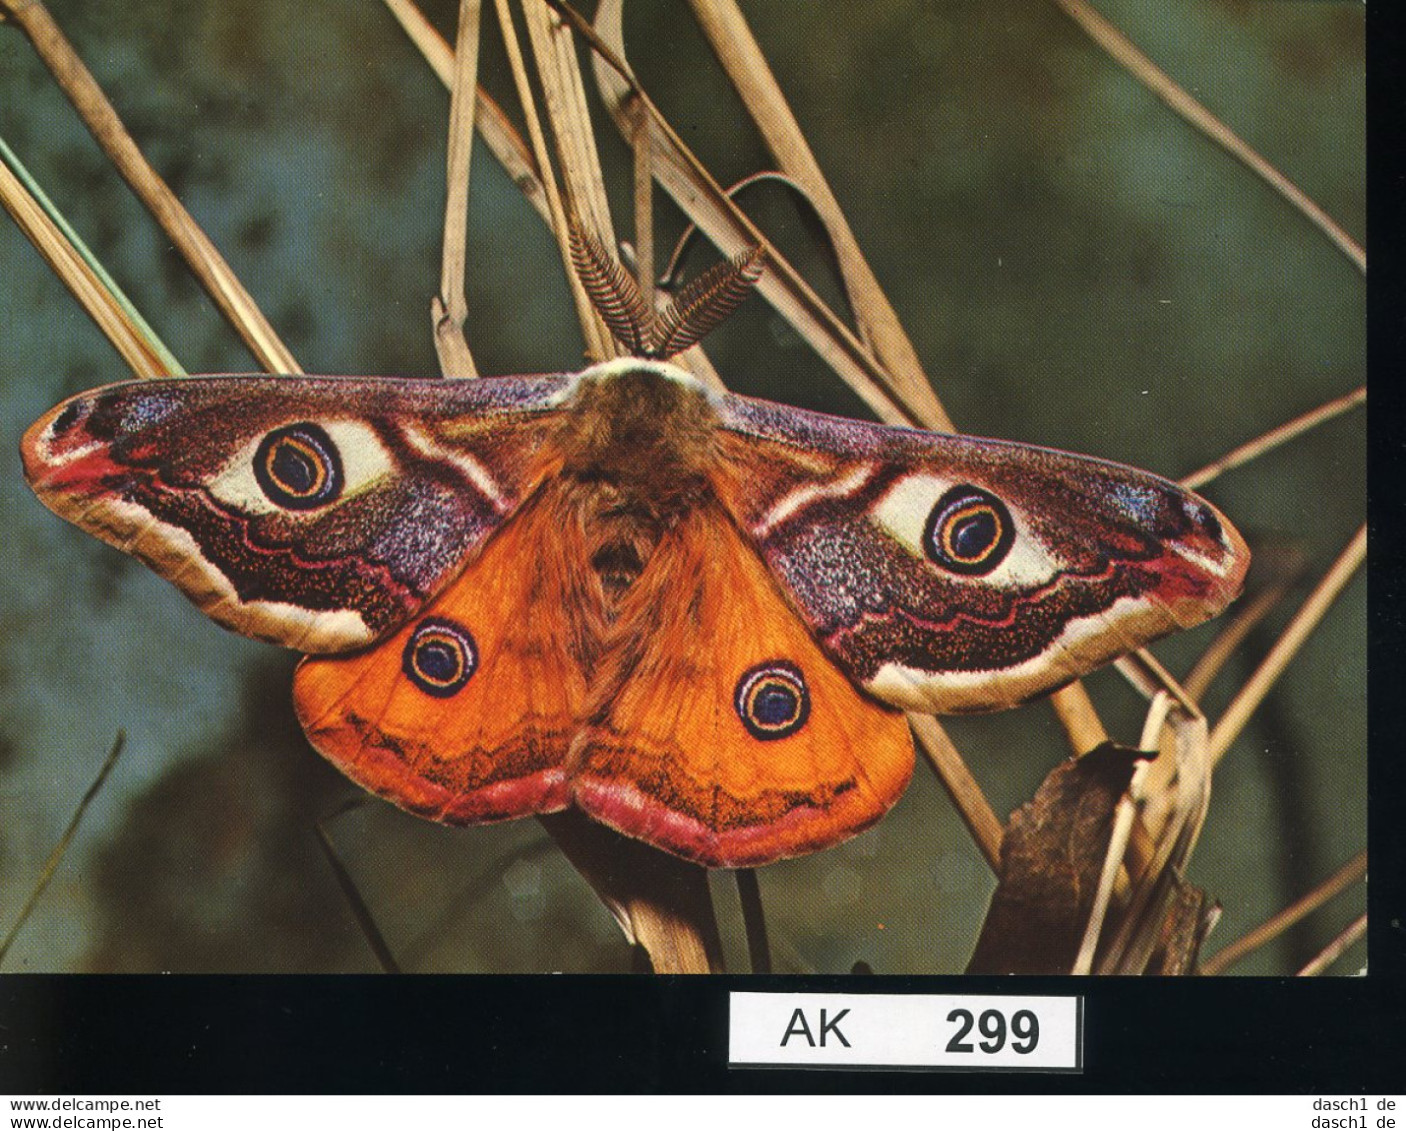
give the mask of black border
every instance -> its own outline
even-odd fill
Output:
[[[1399,979],[1060,979],[648,977],[160,977],[19,976],[0,981],[0,1093],[339,1093],[862,1092],[1001,1091],[1006,1092],[1401,1093],[1406,1057],[1406,994]],[[798,991],[1087,994],[1082,1074],[730,1068],[726,1060],[729,989]]]
[[[1400,1093],[1406,1078],[1406,928],[1401,886],[1406,830],[1398,798],[1406,797],[1400,722],[1403,676],[1399,644],[1406,615],[1404,386],[1406,377],[1406,288],[1402,287],[1406,208],[1406,83],[1397,71],[1406,49],[1398,6],[1383,2],[1368,8],[1369,225],[1374,256],[1369,297],[1371,579],[1369,583],[1370,702],[1370,974],[1367,978],[1126,980],[897,978],[469,977],[218,977],[0,975],[0,1093],[288,1093],[1001,1091],[1005,1092]],[[1078,1075],[728,1069],[726,992],[735,988],[803,991],[1086,994],[1084,1074]]]

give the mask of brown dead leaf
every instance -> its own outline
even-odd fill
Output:
[[[1126,789],[1138,760],[1148,755],[1108,741],[1081,758],[1065,761],[1048,776],[1032,800],[1013,814],[1002,843],[1000,881],[967,971],[972,974],[1044,974],[1069,972],[1081,942],[1095,896],[1117,804]]]
[[[1160,941],[1148,964],[1146,973],[1160,975],[1186,975],[1194,971],[1198,963],[1200,947],[1220,916],[1220,907],[1209,899],[1205,891],[1178,879],[1163,920]]]

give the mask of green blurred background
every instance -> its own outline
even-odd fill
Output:
[[[858,236],[952,416],[964,430],[1078,450],[1181,476],[1271,426],[1360,384],[1365,373],[1363,279],[1344,257],[1266,187],[1171,113],[1045,0],[793,4],[752,0],[744,9]],[[128,748],[6,965],[6,970],[355,971],[376,968],[311,829],[356,791],[306,746],[288,703],[293,656],[222,633],[143,567],[51,517],[24,487],[14,451],[24,426],[64,395],[126,376],[124,366],[8,218],[0,223],[0,452],[0,518],[8,564],[0,574],[0,931],[7,929],[120,727]],[[427,301],[437,285],[448,97],[379,2],[242,0],[56,1],[50,7],[152,161],[215,241],[306,370],[333,373],[434,374]],[[1303,893],[1366,844],[1365,583],[1357,577],[1222,765],[1190,876],[1226,905],[1211,952]],[[374,801],[330,820],[329,831],[402,966],[413,971],[625,971],[631,958],[613,921],[532,820],[468,831],[435,827]],[[1102,0],[1099,10],[1357,236],[1364,232],[1363,9],[1360,3]],[[910,792],[885,822],[849,844],[760,874],[778,970],[952,972],[964,967],[994,882],[931,773],[920,763]],[[255,366],[82,127],[19,31],[0,24],[0,132],[190,371],[245,371]],[[472,169],[468,337],[483,373],[576,368],[582,352],[556,253],[537,217],[480,145]],[[1365,438],[1360,411],[1217,481],[1206,493],[1248,534],[1262,559],[1298,554],[1316,578],[1363,520]],[[627,45],[638,76],[720,182],[730,183],[770,164],[683,3],[635,2],[627,7]],[[708,342],[722,375],[738,391],[859,415],[859,404],[760,299],[753,299]],[[1047,704],[953,724],[950,729],[1001,816],[1025,801],[1066,749]],[[780,188],[749,195],[746,206],[827,297],[839,296],[806,222]],[[1361,886],[1236,972],[1291,973],[1362,908]],[[1303,596],[1301,585],[1205,697],[1213,720]],[[1114,672],[1088,681],[1116,739],[1137,741],[1140,702]],[[746,968],[734,888],[724,874],[713,881],[733,969]],[[487,15],[482,77],[507,106],[514,104],[494,20]],[[613,199],[628,205],[628,154],[601,114]],[[1183,673],[1214,632],[1209,626],[1157,646],[1172,671]],[[442,0],[426,10],[451,40],[456,5]],[[682,229],[679,215],[661,204],[663,247]],[[1362,967],[1361,945],[1336,970]]]

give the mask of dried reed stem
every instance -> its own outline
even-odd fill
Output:
[[[1119,63],[1174,111],[1258,175],[1321,231],[1365,274],[1366,256],[1364,249],[1310,198],[1141,52],[1127,37],[1083,0],[1052,0]]]
[[[1076,755],[1081,755],[1108,741],[1109,737],[1083,684],[1077,681],[1051,693],[1049,700],[1065,732],[1072,752]]]
[[[322,821],[314,822],[314,832],[339,888],[364,938],[367,942],[383,972],[389,974],[398,974],[402,972],[354,881],[343,863]]]
[[[1129,789],[1119,801],[1115,809],[1114,822],[1091,913],[1079,951],[1070,970],[1071,975],[1090,975],[1100,934],[1114,889],[1122,869],[1122,858],[1137,817],[1137,807],[1132,795],[1134,786],[1145,772],[1147,763],[1137,765]]]
[[[1249,634],[1281,601],[1290,587],[1290,579],[1286,578],[1265,589],[1238,606],[1222,627],[1217,636],[1198,659],[1182,683],[1188,695],[1197,699],[1208,689],[1215,677]]]
[[[1149,699],[1164,691],[1169,694],[1186,714],[1193,717],[1201,717],[1202,713],[1196,701],[1148,648],[1141,648],[1117,660],[1115,665],[1121,674],[1126,678]]]
[[[1238,735],[1254,711],[1365,558],[1366,530],[1365,524],[1357,532],[1292,620],[1259,667],[1238,693],[1211,732],[1210,745],[1212,761],[1217,763]]]
[[[550,0],[594,48],[596,84],[619,128],[628,135],[632,101],[639,100],[650,114],[655,178],[726,257],[738,255],[768,241],[688,149],[634,80],[623,56],[622,10],[619,0],[603,0],[597,10],[595,28],[562,0]],[[767,269],[756,288],[881,420],[889,423],[924,424],[923,418],[892,396],[893,379],[861,340],[837,317],[775,248],[768,245]]]
[[[1197,490],[1224,472],[1247,463],[1274,448],[1366,401],[1366,387],[1361,386],[1347,394],[1330,401],[1279,426],[1244,444],[1181,480],[1181,485],[1191,490]]]
[[[645,307],[651,311],[656,308],[655,261],[655,243],[653,227],[653,165],[648,116],[639,106],[634,127],[629,139],[632,153],[635,257],[635,275]]]
[[[461,0],[452,84],[447,147],[447,184],[440,289],[431,306],[432,330],[441,372],[448,377],[476,377],[477,371],[463,331],[468,312],[465,291],[469,187],[477,86],[477,68],[481,21],[481,0]]]
[[[2,965],[14,942],[50,883],[88,808],[105,784],[125,745],[125,732],[119,731],[97,775],[81,799],[68,825],[44,864],[37,881],[12,927],[0,944],[0,965]]]
[[[56,220],[57,213],[35,184],[27,184],[11,165],[22,168],[2,142],[4,160],[0,162],[0,199],[18,226],[65,285],[137,377],[168,376],[183,370],[96,260],[79,245],[71,229]]]
[[[721,942],[705,869],[596,824],[578,810],[567,810],[538,818],[570,862],[614,916],[629,941],[644,946],[657,973],[701,973],[724,971]]]
[[[1348,949],[1366,934],[1368,916],[1364,912],[1346,928],[1318,955],[1296,973],[1298,977],[1317,976],[1327,970]]]
[[[783,173],[790,177],[810,201],[825,225],[834,248],[861,339],[873,350],[880,364],[892,377],[897,393],[929,427],[948,432],[954,428],[921,366],[918,356],[867,262],[849,224],[740,9],[734,0],[689,0],[692,11]]]
[[[536,162],[531,151],[495,100],[480,86],[476,91],[474,120],[476,128],[490,150],[532,206],[544,220],[550,220],[546,191],[538,175]],[[423,15],[411,0],[383,0],[386,6],[446,88],[452,89],[454,82],[454,52]]]
[[[764,974],[772,973],[772,962],[763,906],[756,869],[744,868],[736,871],[735,875],[748,949],[751,973]]]
[[[1147,865],[1138,869],[1122,913],[1121,921],[1098,963],[1097,973],[1143,974],[1157,949],[1166,942],[1164,931],[1168,914],[1183,889],[1180,878],[1199,837],[1209,808],[1212,769],[1205,716],[1174,709],[1162,720],[1156,720],[1156,700],[1143,735],[1143,744],[1158,741],[1153,729],[1170,723],[1170,753],[1165,738],[1159,744],[1160,758],[1146,765],[1146,774],[1134,777],[1133,797],[1138,803],[1141,821],[1155,832],[1155,850]],[[1175,704],[1175,696],[1157,697],[1168,704]]]
[[[544,0],[520,0],[536,64],[536,73],[555,144],[565,200],[569,202],[571,216],[611,250],[618,245],[572,33]],[[554,229],[570,281],[589,356],[597,360],[611,359],[624,353],[575,274],[570,247],[570,223]]]
[[[602,327],[572,266],[567,239],[569,224],[547,151],[547,145],[520,44],[507,0],[494,1],[517,92],[526,120],[532,151],[546,194],[552,229],[557,236],[563,267],[586,341],[587,354],[595,360],[614,356],[613,342]]]
[[[1266,945],[1296,923],[1318,909],[1367,875],[1368,854],[1364,851],[1357,854],[1330,877],[1308,893],[1217,953],[1200,965],[1199,973],[1208,976],[1218,975],[1243,958]]]
[[[1096,893],[1081,945],[1070,972],[1075,975],[1087,975],[1091,972],[1101,933],[1115,889],[1126,891],[1127,877],[1123,864],[1138,825],[1141,802],[1146,793],[1145,785],[1150,771],[1150,763],[1141,760],[1135,767],[1127,789],[1115,808],[1114,820]],[[1159,746],[1159,737],[1174,702],[1173,697],[1165,691],[1158,691],[1152,698],[1139,743],[1139,749],[1150,750]]]
[[[929,715],[909,713],[908,720],[921,749],[942,783],[974,841],[993,870],[999,871],[1004,828],[948,735],[935,718]]]
[[[9,14],[22,29],[107,156],[171,240],[213,300],[267,371],[278,373],[300,373],[299,366],[207,236],[143,156],[103,92],[39,0],[0,0],[0,10]]]

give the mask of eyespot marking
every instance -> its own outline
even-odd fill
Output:
[[[795,733],[805,725],[810,711],[809,693],[802,672],[795,664],[782,660],[770,660],[749,669],[738,681],[735,696],[735,709],[744,726],[753,737],[765,741],[783,738]]]
[[[293,510],[308,510],[328,504],[338,498],[343,486],[344,476],[336,445],[321,427],[308,421],[276,429],[267,434],[259,445],[254,458],[254,474],[259,486],[269,500],[279,506]]]
[[[995,569],[1008,554],[1014,539],[1014,525],[1006,506],[991,493],[971,485],[958,485],[944,494],[931,511],[925,527],[923,545],[928,557],[943,568],[962,575],[984,575]]]
[[[427,694],[439,698],[450,698],[466,684],[478,667],[478,649],[472,636],[466,628],[449,619],[430,617],[420,623],[406,644],[402,659],[402,669],[411,682]]]

